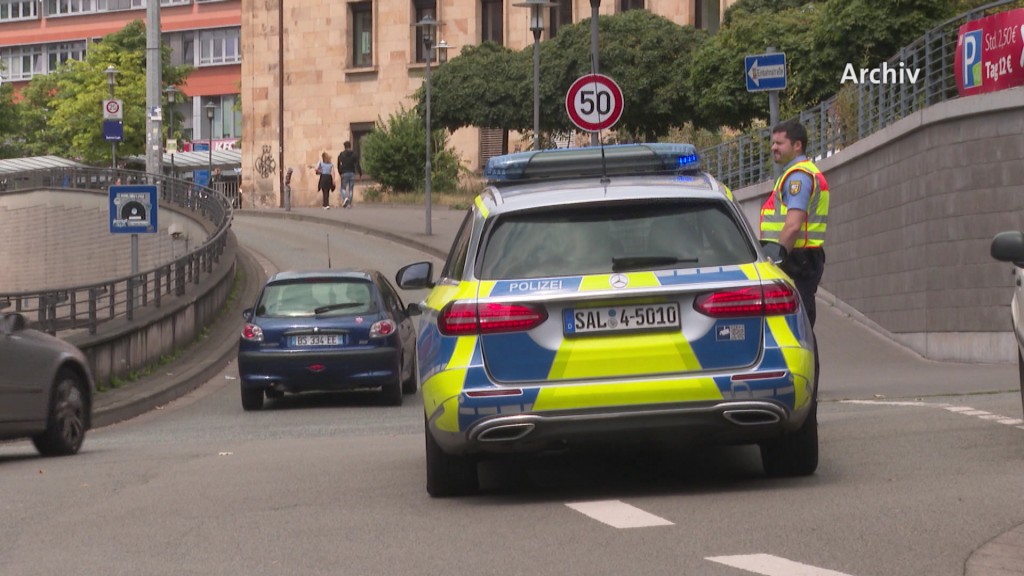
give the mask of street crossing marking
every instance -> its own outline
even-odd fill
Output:
[[[673,525],[672,522],[618,500],[609,500],[605,501],[599,501],[567,503],[566,506],[594,519],[613,527],[622,529]]]
[[[850,576],[849,574],[799,563],[768,554],[743,555],[710,557],[704,559],[765,576]]]
[[[956,414],[975,417],[983,420],[990,421],[1024,430],[1024,420],[997,414],[967,406],[945,404],[947,403],[929,403],[917,401],[893,401],[871,400],[844,400],[840,403],[852,404],[909,407],[917,407],[940,408]]]

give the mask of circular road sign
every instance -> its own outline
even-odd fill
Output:
[[[120,110],[120,106],[117,100],[108,100],[106,103],[106,110],[109,114],[114,115],[118,114]]]
[[[574,124],[583,131],[594,132],[609,128],[615,124],[621,117],[623,109],[623,97],[621,89],[610,77],[599,74],[590,74],[578,78],[568,90],[565,101],[567,113]]]

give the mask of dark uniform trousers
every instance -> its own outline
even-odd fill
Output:
[[[812,327],[815,323],[816,317],[815,295],[824,270],[825,260],[825,251],[821,248],[795,248],[788,255],[782,267],[790,276],[794,280]]]

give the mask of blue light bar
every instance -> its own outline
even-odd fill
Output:
[[[699,173],[700,167],[699,155],[692,144],[666,143],[604,145],[602,158],[602,147],[588,147],[521,152],[493,157],[488,160],[484,173],[486,179],[493,182],[507,182],[549,178],[568,178],[586,176],[618,175]]]

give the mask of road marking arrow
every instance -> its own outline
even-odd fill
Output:
[[[710,557],[704,559],[765,576],[851,576],[844,573],[803,564],[767,554],[755,554],[751,555],[745,555]]]

